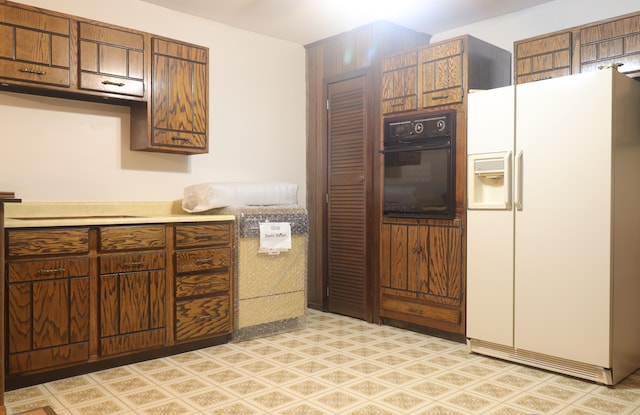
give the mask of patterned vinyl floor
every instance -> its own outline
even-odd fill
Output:
[[[465,345],[392,327],[376,325],[342,316],[308,310],[306,329],[218,346],[7,392],[5,398],[8,415],[49,404],[59,415],[120,415],[259,414],[310,415],[333,414],[368,415],[428,414],[439,415],[520,415],[543,414],[584,415],[640,415],[640,370],[614,387],[608,387],[469,353]]]

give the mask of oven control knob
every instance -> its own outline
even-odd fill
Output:
[[[415,123],[414,127],[414,131],[416,134],[420,134],[424,131],[424,127],[423,123],[417,122],[419,123]]]
[[[436,124],[437,131],[440,132],[444,131],[446,128],[446,121],[444,120],[438,120]]]

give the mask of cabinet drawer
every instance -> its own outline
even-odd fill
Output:
[[[176,340],[180,341],[215,335],[224,335],[230,333],[230,301],[227,295],[191,300],[176,301]]]
[[[459,324],[461,320],[461,313],[459,309],[442,307],[422,303],[409,298],[394,298],[386,296],[383,289],[380,306],[381,310],[380,316],[395,318],[401,320],[403,319],[402,315],[413,316],[422,319],[429,319],[452,324]]]
[[[70,70],[66,68],[58,68],[39,64],[18,62],[7,60],[0,58],[0,75],[2,78],[11,79],[19,81],[26,81],[34,83],[45,84],[67,87],[70,85]]]
[[[181,148],[188,149],[207,150],[207,137],[205,133],[192,133],[158,129],[154,129],[153,134],[152,144],[160,146],[174,147],[178,152]]]
[[[80,49],[80,88],[126,95],[144,96],[144,34],[136,32],[82,22],[79,25]]]
[[[396,98],[384,100],[382,105],[383,109],[383,114],[390,114],[400,112],[416,110],[417,108],[417,97],[414,95],[409,97]]]
[[[193,275],[180,276],[176,277],[176,296],[177,298],[208,294],[212,294],[216,292],[228,291],[230,287],[230,275],[228,271],[222,271],[222,272]]]
[[[147,225],[141,226],[123,226],[103,227],[99,228],[99,250],[104,251],[111,251],[141,249],[153,249],[165,247],[165,225]]]
[[[102,74],[86,73],[81,73],[80,78],[80,88],[102,92],[113,93],[125,95],[140,96],[140,97],[144,95],[144,81],[140,80],[120,78]]]
[[[175,230],[175,242],[176,248],[182,248],[208,246],[227,246],[231,244],[231,226],[227,223],[221,223],[219,224],[204,224],[182,225],[176,225]]]
[[[462,87],[455,87],[447,89],[431,92],[427,92],[423,94],[423,99],[422,103],[424,108],[445,105],[455,103],[462,102]]]
[[[106,274],[130,272],[161,269],[165,268],[165,252],[145,252],[143,253],[117,254],[105,255],[99,256],[99,269],[100,274]]]
[[[177,251],[176,254],[176,272],[181,273],[229,268],[231,264],[231,252],[229,248],[213,248],[209,249],[204,249]]]
[[[48,228],[49,229],[21,230],[7,230],[7,254],[8,258],[24,256],[37,255],[76,254],[86,254],[89,250],[89,228],[58,228],[54,229]]]
[[[8,263],[7,268],[8,271],[7,276],[9,283],[55,279],[88,276],[90,267],[88,258],[79,258],[75,259],[62,259],[39,261],[34,261],[15,263]]]

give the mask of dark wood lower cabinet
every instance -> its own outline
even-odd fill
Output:
[[[232,221],[172,224],[128,225],[44,228],[13,228],[5,230],[5,300],[7,315],[5,335],[7,390],[86,372],[227,342],[232,332]]]
[[[11,263],[7,268],[8,283],[7,291],[8,375],[43,369],[73,363],[85,362],[89,360],[89,258],[71,258],[60,260],[52,260]]]
[[[404,219],[387,219],[383,220],[381,229],[380,276],[380,316],[383,321],[393,324],[429,331],[448,333],[449,337],[462,339],[465,333],[464,268],[462,218],[450,220]]]

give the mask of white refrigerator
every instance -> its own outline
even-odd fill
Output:
[[[640,83],[612,69],[598,71],[469,94],[468,120],[467,311],[467,344],[471,351],[607,384],[615,384],[640,366]]]

